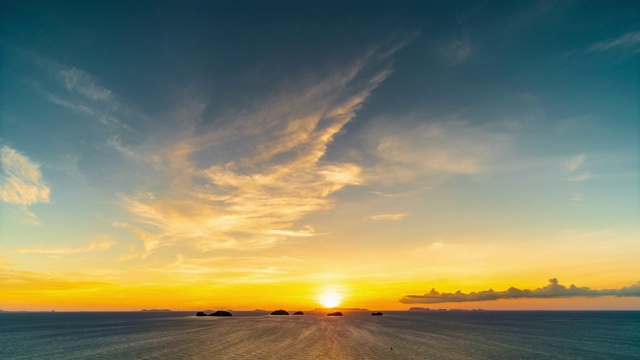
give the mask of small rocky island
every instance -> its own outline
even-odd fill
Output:
[[[201,316],[232,316],[231,312],[219,310],[215,312],[210,314],[207,314],[203,312],[198,312],[197,311],[196,316],[200,317]]]
[[[274,311],[269,315],[288,315],[290,314],[286,311],[282,309]]]
[[[374,312],[370,315],[375,316],[383,316],[383,313],[381,312]]]
[[[327,316],[343,316],[342,312],[338,312],[340,311],[336,312],[328,313]]]
[[[292,315],[303,315],[305,314],[301,311],[297,311]]]

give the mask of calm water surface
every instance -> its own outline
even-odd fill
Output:
[[[172,312],[166,313],[144,312],[97,313],[0,313],[0,359],[640,359],[640,312],[387,312],[381,317],[373,317],[367,312],[346,312],[344,317],[327,317],[319,313],[307,313],[303,316],[271,316],[263,312],[234,312],[234,317],[195,317],[193,313]]]

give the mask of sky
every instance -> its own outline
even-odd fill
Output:
[[[3,1],[0,7],[0,158],[0,310],[137,310],[145,308],[196,309],[312,309],[328,303],[371,309],[445,308],[522,309],[640,309],[640,4],[632,1],[309,1]]]

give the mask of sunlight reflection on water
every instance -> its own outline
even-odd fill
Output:
[[[443,313],[387,312],[381,317],[373,317],[367,312],[346,312],[344,317],[328,317],[318,313],[307,313],[303,316],[270,316],[265,313],[235,312],[233,317],[196,317],[189,313],[5,313],[0,315],[0,359],[77,359],[81,358],[104,359],[321,359],[474,359],[504,358],[535,359],[545,358],[580,359],[640,358],[640,346],[637,340],[640,333],[640,312],[453,312]]]

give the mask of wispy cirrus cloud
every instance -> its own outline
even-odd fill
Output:
[[[640,32],[636,31],[637,32],[630,32],[622,35],[616,39],[599,42],[591,46],[588,50],[588,52],[601,52],[617,50],[620,51],[628,51],[632,53],[640,53]]]
[[[309,226],[295,224],[309,214],[330,208],[332,204],[331,195],[347,186],[361,184],[361,167],[354,163],[325,160],[325,155],[334,138],[355,115],[372,93],[391,73],[388,59],[398,47],[387,49],[374,49],[348,67],[340,69],[319,80],[309,81],[281,92],[253,106],[253,110],[244,110],[218,121],[218,126],[209,129],[202,121],[202,112],[181,117],[195,119],[191,123],[181,121],[181,133],[168,135],[162,146],[155,147],[156,151],[142,155],[155,160],[165,180],[167,191],[122,195],[122,204],[134,216],[128,224],[143,242],[147,251],[180,242],[187,242],[204,251],[219,248],[252,249],[271,246],[289,237],[310,237],[315,234]]]
[[[568,173],[571,174],[575,173],[584,163],[585,162],[585,158],[584,154],[579,154],[572,158],[567,161],[566,166]]]
[[[82,70],[72,67],[65,68],[62,68],[59,72],[59,76],[64,83],[66,89],[71,92],[80,94],[90,99],[103,101],[112,98],[112,92],[109,90],[96,84],[94,79],[89,74]]]
[[[97,120],[101,123],[105,125],[120,126],[121,124],[119,119],[106,112],[90,106],[75,102],[69,101],[59,97],[52,94],[47,93],[46,97],[49,101],[53,103],[64,107],[75,112],[83,114],[88,116]]]
[[[377,221],[396,221],[401,220],[410,215],[410,213],[408,212],[401,212],[403,213],[398,213],[380,214],[371,216],[370,219]]]
[[[472,40],[469,32],[465,29],[465,25],[459,24],[447,35],[443,36],[434,43],[434,50],[442,59],[445,63],[451,66],[454,66],[464,62],[470,58],[479,48],[477,43]],[[472,15],[470,12],[468,15]]]
[[[467,293],[463,293],[459,291],[454,293],[440,293],[433,289],[428,293],[421,295],[407,295],[400,299],[400,302],[407,304],[429,304],[459,302],[469,302],[505,299],[547,298],[588,297],[600,297],[605,296],[628,297],[640,297],[640,283],[618,289],[610,289],[596,290],[585,287],[577,287],[573,284],[568,287],[559,284],[558,280],[554,278],[549,280],[549,284],[541,288],[531,290],[512,287],[504,291],[495,291],[491,289],[484,291]]]
[[[301,260],[294,258],[282,256],[273,257],[265,256],[244,256],[230,257],[218,256],[202,258],[190,257],[178,253],[174,262],[165,266],[150,268],[146,271],[162,273],[166,276],[174,276],[184,281],[184,275],[188,275],[188,279],[193,282],[214,281],[220,283],[268,283],[280,281],[283,276],[290,276],[299,272]]]
[[[56,274],[41,272],[37,272],[6,268],[0,269],[0,286],[4,291],[3,295],[8,295],[23,297],[25,294],[36,294],[41,297],[56,294],[53,296],[58,297],[61,290],[69,290],[92,291],[113,288],[114,284],[84,278],[84,276],[67,276],[70,274]],[[30,296],[26,295],[26,298],[33,299],[35,295]]]
[[[50,203],[50,188],[44,183],[40,169],[40,165],[16,150],[5,145],[0,151],[0,161],[3,170],[0,179],[0,200],[20,206],[23,211],[30,219],[30,223],[39,224],[37,217],[27,209],[28,207],[36,203]]]
[[[387,198],[401,198],[413,196],[420,193],[425,192],[423,191],[433,190],[433,188],[431,187],[424,187],[417,189],[408,191],[396,192],[388,192],[374,191],[370,191],[370,193],[376,195]]]
[[[122,104],[111,90],[98,84],[97,80],[87,72],[76,67],[63,65],[38,54],[31,54],[31,58],[47,73],[50,78],[56,81],[58,85],[66,90],[47,88],[40,84],[34,84],[35,89],[45,97],[50,102],[63,107],[71,111],[96,120],[100,123],[115,129],[133,130],[126,122],[122,121],[121,115],[130,113],[131,110]]]
[[[106,251],[111,248],[115,244],[114,240],[107,238],[92,242],[84,246],[73,248],[39,248],[19,249],[15,250],[16,253],[31,254],[39,254],[62,255],[75,254]]]
[[[567,175],[567,181],[583,181],[592,178],[592,175],[588,171],[584,170],[584,165],[586,161],[586,158],[584,154],[579,154],[569,159],[565,164]]]
[[[486,130],[463,121],[453,120],[428,122],[417,125],[391,128],[385,122],[374,126],[370,136],[372,140],[373,152],[379,160],[375,166],[367,171],[366,179],[373,182],[386,183],[408,182],[425,175],[435,175],[444,176],[456,174],[470,175],[484,172],[513,147],[512,143],[513,139],[512,134]]]
[[[452,38],[448,40],[445,44],[441,46],[440,51],[442,57],[451,65],[455,65],[459,64],[463,62],[473,55],[476,50],[477,50],[477,46],[472,43],[468,37],[453,36]]]
[[[120,137],[116,135],[111,137],[107,140],[107,144],[117,151],[122,155],[129,158],[136,160],[151,161],[140,154],[133,151],[122,144]]]

